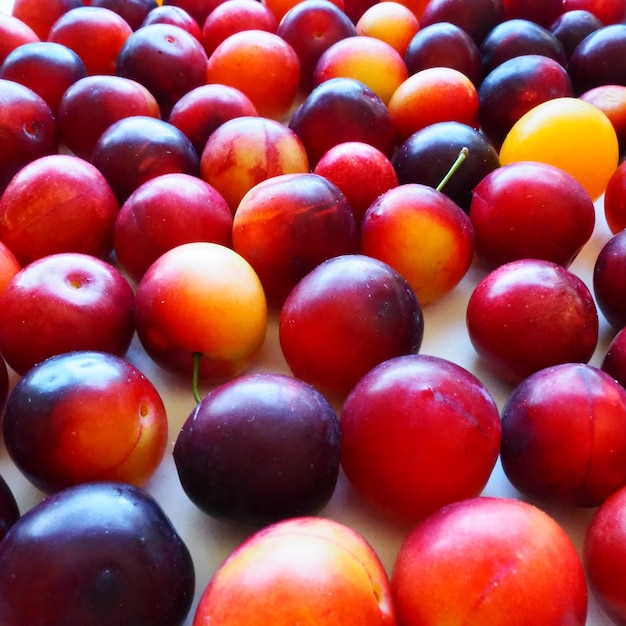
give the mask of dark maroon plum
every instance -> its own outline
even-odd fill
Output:
[[[199,25],[191,16],[187,11],[180,7],[169,5],[160,5],[150,11],[144,20],[142,26],[162,23],[171,24],[182,28],[187,31],[199,41],[201,37],[201,29]]]
[[[387,156],[392,154],[395,142],[395,131],[388,108],[377,94],[362,82],[351,78],[334,78],[323,82],[314,89],[296,110],[289,123],[289,127],[296,133],[304,145],[312,168],[316,165],[320,158],[333,146],[348,141],[359,141],[370,144]]]
[[[194,175],[199,175],[199,156],[189,138],[181,131],[170,123],[148,116],[130,116],[122,119],[114,123],[101,135],[94,148],[91,161],[103,174],[122,203],[143,183],[159,175],[178,172]]]
[[[106,8],[113,11],[121,16],[129,25],[133,30],[137,30],[142,24],[150,11],[158,7],[156,0],[90,0],[89,4],[93,6]]]
[[[293,47],[300,61],[300,89],[302,93],[308,93],[314,86],[314,71],[318,60],[324,51],[341,39],[357,35],[355,24],[350,19],[338,6],[327,0],[310,0],[306,2],[300,2],[291,8],[281,20],[278,26],[277,34]]]
[[[481,128],[495,147],[499,148],[510,129],[525,113],[539,104],[553,98],[572,96],[572,85],[566,69],[558,62],[543,55],[522,55],[505,61],[492,70],[484,79],[479,88],[479,113]]]
[[[469,150],[465,160],[441,190],[467,212],[471,203],[473,188],[490,172],[500,166],[497,151],[482,133],[467,125],[456,122],[440,122],[426,127],[413,134],[398,148],[392,162],[400,183],[418,183],[437,188],[452,166],[464,147]]]
[[[502,0],[504,7],[504,20],[517,19],[522,19],[529,20],[542,26],[548,28],[563,11],[563,0]]]
[[[624,387],[626,387],[626,328],[622,328],[612,339],[601,363],[601,369],[618,381]]]
[[[499,24],[490,32],[480,45],[484,71],[488,73],[501,63],[517,56],[531,54],[539,54],[551,58],[565,66],[567,62],[567,57],[563,46],[556,36],[547,29],[529,20],[519,19],[512,19]]]
[[[409,74],[414,74],[421,70],[433,67],[450,67],[463,73],[476,85],[480,84],[483,76],[482,60],[478,46],[472,38],[462,29],[454,24],[446,22],[441,22],[421,27],[411,40],[405,53],[405,62]]]
[[[124,43],[117,57],[116,72],[119,76],[130,78],[142,84],[152,93],[159,104],[163,118],[167,118],[174,104],[188,91],[206,83],[206,71],[207,55],[201,43],[185,29],[171,24],[163,23],[144,26],[133,32]]]
[[[71,49],[61,44],[46,41],[25,44],[12,51],[5,59],[0,69],[0,78],[12,80],[28,87],[44,99],[56,116],[60,102],[65,91],[74,83],[88,74],[82,59]]]
[[[157,502],[144,491],[123,483],[99,482],[72,487],[46,498],[16,521],[0,544],[0,612],[3,626],[22,626],[29,624],[100,626],[182,626],[190,609],[195,588],[194,567],[187,547]]]
[[[194,18],[201,27],[212,9],[216,7],[222,0],[163,0],[163,6],[176,6],[182,8]]]
[[[44,99],[28,87],[7,79],[0,79],[0,135],[2,139],[0,143],[0,193],[4,190],[11,179],[23,166],[42,156],[49,155],[57,152],[59,144],[57,124],[54,114]]]
[[[626,85],[626,64],[624,60],[626,56],[626,23],[621,23],[602,27],[589,35],[580,43],[571,55],[567,68],[570,75],[575,93],[579,95],[597,86],[613,84],[618,85]]]
[[[594,266],[593,279],[593,287],[598,307],[612,327],[619,331],[626,325],[626,230],[622,230],[616,234],[603,246],[598,255]]]
[[[581,9],[563,12],[553,23],[549,29],[559,40],[563,46],[567,57],[569,58],[577,46],[590,34],[603,27],[603,24],[599,18],[591,12]]]
[[[470,35],[478,45],[494,27],[504,19],[504,9],[502,0],[475,0],[471,3],[464,0],[430,0],[424,10],[420,22],[421,26],[425,27],[435,23],[446,22],[457,25]]]
[[[4,478],[0,475],[0,541],[4,538],[9,530],[20,517],[20,510],[14,495],[10,487]]]
[[[173,454],[181,484],[190,499],[205,513],[217,518],[255,525],[262,525],[289,517],[316,513],[328,502],[335,488],[340,462],[340,433],[337,415],[324,396],[308,384],[287,375],[265,373],[247,375],[221,385],[208,394],[196,407],[184,424],[177,438]]]

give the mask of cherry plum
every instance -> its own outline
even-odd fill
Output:
[[[200,29],[208,15],[213,9],[225,0],[162,0],[161,4],[164,6],[173,6],[181,8],[187,12],[198,24]]]
[[[132,30],[138,30],[151,10],[159,6],[156,0],[88,0],[89,6],[101,7],[109,9],[120,15],[128,23]]]
[[[349,203],[338,187],[321,175],[309,172],[275,176],[257,184],[246,193],[239,204],[234,215],[232,230],[233,249],[249,262],[261,280],[268,302],[280,308],[295,285],[307,274],[325,260],[344,254],[356,253],[358,246],[357,225]]]
[[[413,74],[421,70],[434,67],[448,67],[458,70],[469,78],[477,87],[480,83],[484,74],[481,56],[479,47],[469,34],[460,27],[452,23],[446,22],[440,22],[427,26],[422,23],[420,29],[411,40],[405,53],[404,58],[409,74]]]
[[[622,0],[562,0],[564,11],[579,10],[585,10],[592,13],[601,21],[603,25],[609,25],[626,21],[626,2]]]
[[[432,124],[412,134],[400,145],[393,158],[392,162],[397,173],[400,184],[413,183],[426,184],[436,189],[444,179],[464,148],[468,153],[463,162],[441,190],[465,211],[469,210],[472,190],[486,175],[500,165],[497,151],[480,131],[468,125],[453,121],[445,121]]]
[[[162,23],[171,24],[182,28],[187,31],[199,41],[201,38],[201,28],[197,21],[184,9],[179,6],[159,4],[160,5],[150,11],[143,21],[142,26],[158,23]]]
[[[174,104],[185,94],[191,90],[204,84],[206,80],[207,55],[201,43],[187,31],[177,26],[163,23],[143,26],[129,36],[120,50],[116,63],[116,74],[136,81],[145,86],[159,103],[162,118],[167,118]]]
[[[7,56],[0,67],[0,78],[12,80],[28,87],[44,99],[56,116],[62,98],[66,90],[77,81],[86,76],[87,72],[83,62],[75,52],[63,45],[51,42],[36,42],[22,45]]]
[[[411,40],[420,28],[420,23],[414,12],[408,6],[392,0],[388,0],[373,5],[365,11],[356,24],[357,33],[361,35],[375,37],[389,44],[403,57]]]
[[[157,176],[145,182],[132,193],[123,204],[116,218],[114,237],[114,246],[117,260],[126,273],[137,283],[151,264],[166,251],[181,244],[196,241],[208,241],[227,246],[232,245],[232,212],[224,199],[215,189],[198,177],[183,173],[173,173]]]
[[[624,387],[626,387],[626,331],[622,327],[614,336],[610,342],[599,367],[617,381]]]
[[[15,496],[11,488],[4,478],[0,476],[0,541],[4,538],[11,527],[20,518],[20,509]],[[6,400],[6,392],[5,394],[5,402]],[[4,409],[4,401],[2,405]]]
[[[578,44],[582,42],[585,37],[603,26],[603,24],[598,17],[589,11],[572,9],[564,12],[552,23],[549,29],[559,40],[563,46],[568,60]]]
[[[48,39],[49,33],[52,26],[63,14],[75,8],[81,7],[84,4],[82,0],[49,0],[43,9],[39,0],[13,0],[11,14],[35,32],[40,41],[44,41]]]
[[[502,436],[501,459],[504,472],[513,485],[522,493],[542,501],[572,506],[599,506],[607,497],[626,484],[626,430],[626,390],[606,372],[587,364],[575,363],[563,363],[539,371],[526,378],[510,395],[502,411]]]
[[[178,172],[197,176],[199,172],[199,156],[188,137],[174,126],[160,119],[143,115],[127,116],[110,125],[102,134],[95,145],[92,154],[92,162],[104,176],[114,191],[120,203],[124,202],[132,192],[145,182],[159,175]]]
[[[610,177],[605,190],[603,205],[603,211],[608,226],[611,232],[615,234],[626,228],[626,161],[622,161]]]
[[[0,65],[9,53],[24,44],[29,43],[33,43],[41,41],[39,37],[31,27],[21,20],[14,16],[0,13]]]
[[[354,24],[350,19],[338,6],[329,0],[306,0],[298,3],[285,14],[278,25],[277,34],[292,46],[299,59],[300,69],[299,91],[305,98],[314,86],[314,71],[318,60],[322,53],[333,44],[344,38],[358,35]]]
[[[549,28],[554,22],[563,12],[563,0],[502,0],[504,10],[503,21],[514,19],[523,19],[531,21],[545,28]]]
[[[539,104],[551,99],[572,96],[573,92],[571,81],[565,67],[553,59],[544,55],[534,54],[525,54],[504,61],[486,75],[478,90],[480,127],[495,147],[500,148],[506,136],[516,122],[526,113]]]
[[[438,357],[414,354],[389,359],[365,374],[353,388],[343,404],[340,416],[342,443],[341,464],[352,486],[365,500],[389,517],[415,522],[423,519],[451,502],[478,495],[485,486],[497,459],[500,447],[500,415],[495,401],[485,386],[470,372],[448,360]]]
[[[0,241],[0,295],[12,279],[19,271],[22,267],[13,252],[9,249],[7,245]]]
[[[185,493],[205,513],[213,517],[258,526],[301,515],[312,515],[320,511],[333,494],[338,477],[340,461],[340,429],[338,417],[328,400],[313,387],[295,378],[283,374],[262,373],[245,375],[214,388],[192,411],[177,436],[173,452],[178,475]],[[261,472],[258,464],[262,459],[263,467]]]
[[[626,85],[611,85],[607,84],[598,86],[587,91],[580,95],[580,99],[592,104],[601,110],[610,120],[616,133],[621,155],[626,149]]]
[[[118,55],[124,44],[133,31],[128,23],[118,14],[107,8],[92,6],[80,6],[64,13],[52,26],[47,40],[64,45],[76,52],[83,62],[88,74],[116,74],[116,63]]]
[[[24,514],[0,544],[0,612],[5,626],[19,626],[41,622],[97,626],[105,621],[121,626],[182,626],[192,604],[195,585],[195,569],[189,550],[159,504],[143,490],[118,482],[96,482],[72,487],[49,496]]]
[[[206,68],[206,82],[225,84],[238,89],[249,97],[260,115],[277,120],[284,120],[289,114],[295,102],[300,78],[300,64],[298,56],[290,44],[275,33],[256,29],[234,33],[221,42],[210,56]]]
[[[562,363],[571,362],[587,363],[595,351],[599,332],[598,312],[590,290],[577,275],[557,264],[539,259],[524,259],[504,264],[493,270],[479,282],[470,296],[466,311],[466,323],[470,340],[475,350],[489,370],[506,382],[516,385],[536,371]]]
[[[313,169],[321,157],[335,145],[349,141],[360,141],[375,147],[388,157],[393,154],[395,143],[395,132],[388,108],[380,97],[369,87],[356,79],[339,77],[327,80],[318,85],[297,108],[289,122],[289,126],[301,140],[306,150],[310,164]]]
[[[612,327],[618,331],[626,326],[626,305],[624,295],[626,291],[626,230],[621,230],[614,235],[603,245],[598,254],[594,265],[592,278],[594,294],[598,308]]]
[[[275,176],[286,174],[305,173],[310,170],[309,161],[304,145],[296,133],[288,127],[276,120],[258,116],[236,117],[221,124],[209,137],[202,152],[200,162],[200,176],[223,196],[234,214],[245,194],[258,183]]]
[[[161,116],[159,105],[153,95],[141,84],[133,80],[119,76],[107,75],[92,75],[78,80],[65,91],[60,102],[57,115],[60,136],[64,144],[76,155],[91,162],[94,149],[103,132],[116,122],[127,117],[136,116],[147,116],[157,118]],[[92,113],[97,109],[98,115]]]
[[[545,259],[568,268],[591,236],[595,225],[595,206],[588,193],[580,183],[564,170],[540,162],[516,162],[496,169],[483,178],[473,190],[469,214],[474,229],[476,255],[486,266],[492,267],[523,258]]]
[[[359,254],[349,254],[335,257],[320,264],[302,279],[289,294],[280,312],[279,327],[279,339],[281,348],[288,365],[295,376],[329,393],[344,395],[374,366],[392,357],[417,352],[421,346],[424,325],[422,311],[415,294],[404,277],[384,262]]]

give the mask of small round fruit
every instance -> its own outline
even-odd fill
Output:
[[[478,497],[464,500],[444,507],[416,527],[402,543],[392,572],[391,585],[399,619],[404,626],[440,626],[444,624],[506,624],[510,626],[521,626],[529,624],[584,626],[587,612],[587,590],[583,565],[574,545],[562,527],[544,511],[529,503],[511,498],[493,497]]]
[[[53,356],[37,364],[20,379],[9,395],[3,421],[3,435],[10,457],[29,481],[42,491],[50,493],[78,484],[94,481],[113,480],[141,486],[151,477],[163,458],[167,444],[168,424],[164,405],[159,393],[152,383],[129,361],[109,353],[89,351],[75,351]]]
[[[141,489],[120,482],[96,482],[68,488],[48,497],[21,516],[0,544],[0,610],[3,626],[23,626],[27,624],[80,624],[84,626],[100,626],[113,623],[117,626],[182,626],[191,608],[195,585],[195,571],[189,550],[158,503]]]
[[[566,362],[588,363],[595,350],[599,332],[598,312],[590,290],[579,277],[558,264],[536,259],[523,259],[504,264],[492,271],[476,286],[469,299],[466,312],[466,323],[472,345],[480,357],[492,372],[509,383],[518,384],[529,375],[544,368]]]
[[[355,491],[376,508],[392,518],[415,521],[423,519],[441,507],[459,499],[477,496],[484,488],[496,462],[500,446],[500,417],[495,401],[485,386],[470,372],[448,360],[428,355],[408,355],[390,359],[369,371],[354,387],[344,402],[340,417],[342,440],[342,466]]]
[[[386,263],[360,254],[350,254],[332,258],[319,265],[302,279],[289,294],[280,312],[279,327],[279,339],[283,354],[294,375],[319,388],[338,394],[346,394],[372,367],[392,357],[417,352],[420,348],[423,335],[423,320],[422,311],[414,292],[404,277]]]
[[[219,381],[235,376],[250,366],[259,354],[265,339],[267,323],[267,306],[262,284],[249,263],[230,248],[210,242],[193,242],[180,245],[164,253],[148,269],[137,286],[136,295],[136,327],[139,338],[148,355],[166,369],[176,373],[192,376],[198,359],[198,375],[200,380]]]
[[[502,411],[502,436],[501,459],[504,472],[512,484],[522,493],[543,501],[571,506],[597,506],[615,491],[626,484],[626,389],[604,371],[586,364],[576,363],[564,363],[535,372],[517,386],[508,399]]]
[[[600,250],[595,262],[592,277],[594,294],[598,308],[612,327],[618,331],[626,326],[626,304],[624,296],[626,292],[626,230],[622,230],[609,239]]]
[[[173,452],[179,479],[186,494],[205,513],[216,518],[255,525],[264,525],[290,517],[316,514],[331,498],[337,481],[340,459],[340,434],[338,418],[330,403],[313,387],[293,377],[280,374],[264,373],[241,376],[214,389],[196,406],[178,434]]]
[[[535,161],[547,163],[565,170],[580,182],[595,202],[604,192],[608,182],[618,165],[619,149],[617,136],[614,127],[606,115],[594,105],[579,98],[563,97],[552,99],[535,106],[517,121],[506,136],[500,150],[499,156],[501,165],[521,161]]]
[[[622,161],[610,177],[606,187],[603,203],[603,209],[605,218],[610,231],[615,235],[626,228],[626,161]]]
[[[194,617],[193,626],[241,626],[245,624],[264,624],[278,626],[306,623],[348,626],[395,626],[396,618],[387,575],[376,553],[360,534],[340,522],[318,517],[298,517],[274,523],[256,532],[236,548],[220,567],[202,594]]]

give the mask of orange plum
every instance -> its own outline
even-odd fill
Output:
[[[388,104],[389,111],[396,129],[399,144],[415,132],[436,122],[455,121],[479,129],[479,99],[477,90],[472,81],[460,71],[453,68],[443,67],[434,67],[421,70],[408,77],[395,91]]]
[[[380,259],[393,267],[405,277],[415,292],[421,305],[426,305],[439,299],[453,289],[465,275],[471,264],[474,253],[474,231],[469,217],[456,203],[439,191],[429,186],[416,183],[406,183],[387,191],[374,201],[363,217],[361,225],[361,250],[364,254]]]
[[[255,185],[266,179],[282,174],[303,173],[309,171],[309,161],[304,146],[296,133],[277,121],[258,116],[241,116],[227,121],[217,128],[208,138],[201,156],[200,167],[201,177],[218,191],[225,199],[234,213],[245,194]]]
[[[318,85],[332,78],[352,78],[360,81],[372,89],[386,105],[395,91],[408,77],[408,71],[402,55],[388,43],[374,37],[361,35],[356,37],[349,37],[336,42],[321,55],[317,63],[314,74],[314,82]]]
[[[403,56],[413,36],[418,32],[420,27],[418,19],[410,8],[399,2],[388,0],[370,6],[356,23],[357,34],[378,38],[389,44]]]
[[[396,622],[387,575],[377,554],[362,536],[344,524],[325,518],[297,517],[273,524],[255,533],[236,548],[219,568],[203,593],[194,617],[193,626],[290,626],[304,622],[334,626],[395,626]]]
[[[209,57],[207,65],[207,83],[218,83],[237,88],[250,98],[260,116],[281,120],[287,117],[294,103],[300,79],[300,64],[299,59],[293,47],[275,33],[255,29],[234,33],[221,42]]]

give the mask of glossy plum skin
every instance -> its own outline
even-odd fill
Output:
[[[117,260],[126,272],[137,283],[152,263],[168,250],[178,245],[195,241],[208,241],[227,246],[232,245],[232,212],[223,197],[210,185],[197,177],[182,173],[173,173],[155,177],[147,181],[131,194],[121,207],[116,219],[114,237],[114,246]]]
[[[283,354],[294,375],[323,390],[344,396],[372,367],[389,358],[418,351],[423,337],[424,326],[421,308],[413,291],[406,280],[399,273],[384,262],[359,254],[337,256],[319,265],[302,279],[290,293],[281,309],[279,323],[279,340]]]
[[[579,10],[574,9],[563,12],[550,26],[549,29],[559,40],[563,46],[568,60],[577,46],[585,37],[603,26],[602,21],[594,14],[586,10]]]
[[[473,374],[450,361],[437,357],[413,354],[390,359],[369,371],[354,387],[344,402],[340,417],[342,440],[342,466],[352,486],[363,498],[384,514],[393,518],[414,522],[424,519],[441,507],[459,499],[477,496],[485,486],[497,459],[500,447],[500,417],[495,401],[487,389]],[[442,430],[446,432],[446,437],[441,437]]]
[[[501,459],[504,472],[511,482],[520,492],[544,502],[559,503],[566,505],[595,507],[599,505],[615,491],[626,484],[626,389],[605,372],[588,364],[564,363],[538,371],[523,381],[509,397],[502,411],[502,438]]]
[[[324,396],[308,384],[287,375],[265,373],[245,375],[211,390],[194,409],[177,436],[173,454],[181,484],[189,498],[205,513],[219,519],[260,526],[290,517],[315,514],[329,501],[334,491],[338,476],[340,459],[340,429],[336,413]]]
[[[586,570],[590,589],[598,603],[615,624],[626,624],[626,605],[624,601],[626,573],[624,566],[626,559],[626,486],[618,490],[603,502],[594,514],[584,536],[583,551],[583,560]]]
[[[626,231],[622,230],[609,239],[600,250],[596,259],[593,272],[593,289],[598,308],[612,327],[617,331],[621,330],[626,324],[626,305],[624,301],[624,295],[626,291]]]
[[[0,79],[0,129],[3,139],[0,145],[0,193],[4,190],[13,176],[24,166],[37,158],[57,152],[59,144],[57,121],[50,107],[43,98],[24,85],[5,79]]]
[[[289,127],[299,136],[307,152],[310,164],[313,169],[321,157],[333,146],[348,141],[360,141],[372,145],[389,157],[393,152],[395,141],[395,132],[388,109],[379,96],[370,88],[359,81],[349,78],[332,78],[315,87],[294,113],[289,122]]]
[[[133,80],[119,76],[103,75],[95,75],[79,79],[65,91],[60,101],[57,116],[60,136],[68,148],[77,156],[90,162],[96,144],[103,132],[114,123],[129,116],[148,116],[160,119],[160,109],[154,96],[142,85]],[[98,115],[92,114],[97,107]]]
[[[609,345],[601,363],[601,369],[607,373],[616,380],[623,386],[626,387],[626,331],[622,328],[614,336]]]
[[[134,332],[134,294],[131,286],[117,268],[100,259],[79,253],[59,253],[40,258],[23,267],[0,295],[0,351],[11,368],[19,374],[24,374],[37,363],[48,357],[74,350],[100,350],[123,356],[129,348]]]
[[[584,626],[587,612],[587,590],[583,565],[572,541],[554,518],[532,504],[511,498],[495,497],[480,497],[467,499],[444,507],[419,525],[407,536],[400,548],[391,576],[392,591],[399,619],[404,626],[435,626],[445,623],[506,624],[517,626],[529,624]]]
[[[79,79],[84,78],[87,74],[84,64],[78,55],[66,46],[51,42],[43,41],[23,45],[9,54],[0,67],[0,78],[12,80],[28,87],[43,98],[56,116],[60,102],[66,90]]]
[[[121,205],[142,183],[159,175],[178,172],[196,176],[199,172],[200,158],[188,137],[174,126],[162,120],[149,116],[141,115],[123,118],[109,126],[100,137],[94,147],[92,155],[92,162],[102,173],[115,193]]]
[[[568,268],[591,236],[595,225],[595,208],[589,194],[575,178],[559,168],[538,162],[516,162],[497,168],[480,181],[473,191],[469,214],[474,229],[476,254],[487,267],[491,268],[512,261],[527,258],[545,259]]]
[[[156,501],[145,492],[129,485],[115,482],[98,482],[72,487],[46,498],[20,518],[0,544],[0,608],[5,626],[20,626],[37,623],[74,624],[97,626],[114,623],[119,626],[181,626],[190,610],[194,592],[195,573],[189,550]]]
[[[233,249],[244,257],[252,266],[261,280],[268,302],[277,308],[281,306],[291,291],[302,278],[325,260],[344,254],[356,253],[358,248],[357,225],[348,202],[338,187],[322,176],[314,173],[301,173],[275,176],[254,186],[241,200],[234,215],[232,231]]]
[[[257,531],[236,548],[221,566],[202,593],[192,626],[270,626],[301,623],[306,620],[319,624],[330,623],[346,626],[393,626],[397,623],[388,577],[379,557],[362,535],[342,523],[325,518],[304,516],[280,521]],[[314,581],[315,594],[311,592],[311,581]]]
[[[571,81],[565,67],[556,61],[544,55],[534,54],[525,54],[504,61],[487,74],[478,89],[479,105],[479,116],[482,130],[494,146],[499,149],[507,134],[517,120],[535,106],[549,99],[573,95]]]
[[[458,157],[463,148],[468,148],[468,154],[463,162],[441,191],[467,212],[471,203],[472,189],[489,173],[500,165],[497,151],[481,132],[470,126],[458,122],[450,121],[432,124],[413,134],[400,145],[392,160],[400,184],[413,183],[423,184],[436,188],[444,178]]]
[[[610,230],[613,234],[617,234],[626,227],[626,162],[622,161],[617,167],[610,177],[606,186],[603,205],[604,215]]]
[[[120,50],[116,62],[116,74],[136,81],[145,86],[153,95],[159,104],[162,118],[166,119],[175,103],[187,92],[205,83],[207,56],[202,44],[188,32],[180,27],[169,24],[153,24],[142,27],[129,36]]]
[[[156,388],[137,368],[123,358],[109,353],[86,350],[66,353],[51,357],[33,366],[18,382],[9,395],[3,420],[3,435],[10,457],[28,480],[43,492],[50,493],[75,485],[92,481],[114,480],[142,486],[148,481],[162,460],[167,445],[168,425],[164,404]]]
[[[82,0],[51,0],[47,3],[45,12],[43,11],[40,3],[36,0],[14,0],[11,14],[29,27],[42,41],[47,39],[51,28],[55,21],[68,11],[83,5]]]
[[[27,43],[39,42],[40,39],[33,29],[27,24],[13,15],[3,14],[0,24],[0,65],[3,62],[7,55],[17,48]]]
[[[112,252],[114,223],[120,207],[111,187],[101,172],[93,165],[81,158],[65,154],[55,154],[41,157],[27,164],[15,175],[5,190],[0,200],[0,238],[11,250],[22,266],[50,254],[65,252],[78,252],[105,259]]]
[[[466,321],[471,343],[488,368],[502,379],[512,384],[518,384],[529,375],[543,368],[566,362],[588,363],[597,345],[599,330],[598,314],[591,293],[581,279],[561,266],[548,261],[523,259],[504,264],[492,271],[479,283],[470,296],[466,312]]]
[[[0,475],[0,543],[8,531],[19,518],[20,514],[19,506],[13,493],[10,487],[4,478]]]

